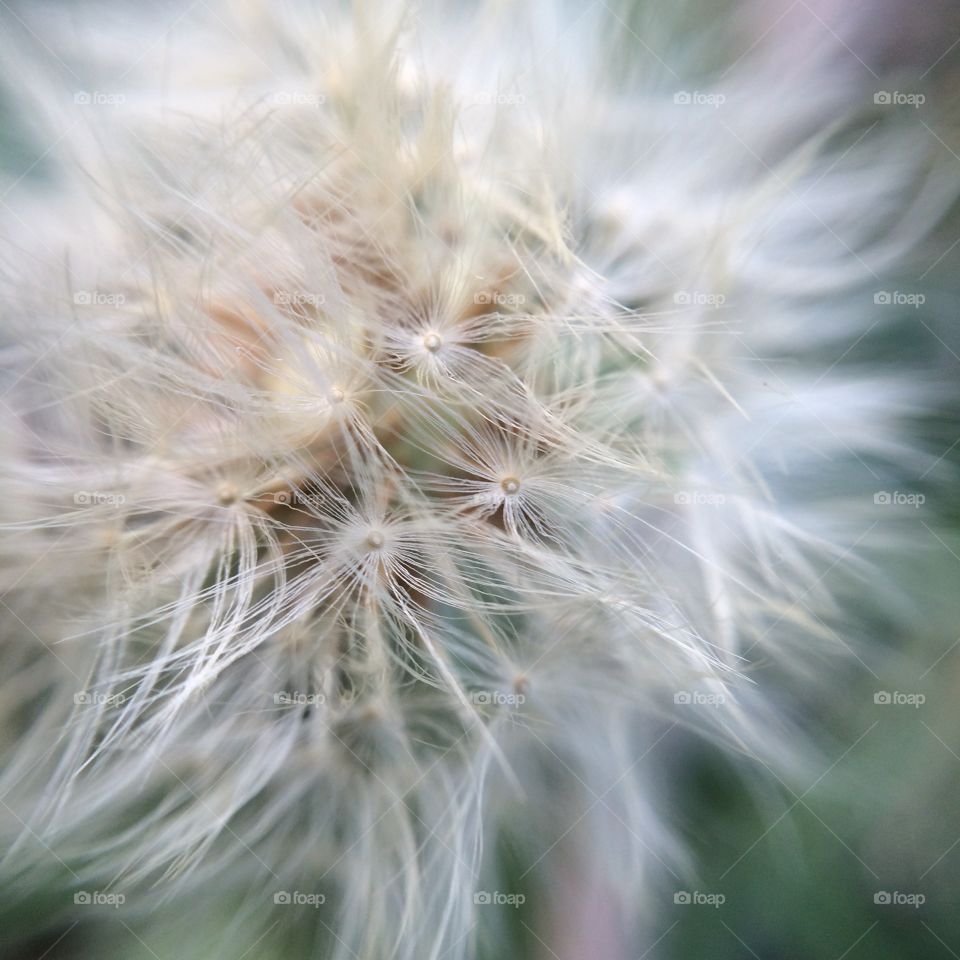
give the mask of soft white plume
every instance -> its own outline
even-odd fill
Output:
[[[3,548],[5,770],[0,778],[9,877],[157,886],[159,897],[216,889],[242,898],[244,922],[268,926],[277,890],[323,893],[326,905],[300,919],[327,928],[331,957],[466,957],[500,921],[476,902],[510,837],[533,887],[561,838],[603,869],[629,916],[673,845],[668,817],[658,807],[655,741],[676,723],[768,760],[787,750],[758,665],[815,670],[848,623],[828,571],[856,564],[855,516],[873,506],[866,487],[842,479],[858,460],[892,471],[915,454],[899,420],[925,402],[912,384],[846,363],[846,351],[885,317],[874,296],[935,224],[956,186],[918,147],[903,111],[880,108],[824,42],[790,70],[763,44],[737,58],[681,32],[670,14],[550,3],[356,6],[249,3],[187,9],[172,27],[130,10],[89,32],[36,12],[31,22],[60,60],[8,47],[5,72],[23,77],[36,122],[51,132],[52,184],[17,183],[3,227],[4,357]],[[688,695],[724,709],[691,709]]]

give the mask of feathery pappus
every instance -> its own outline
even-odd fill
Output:
[[[923,391],[893,371],[846,363],[846,351],[884,319],[874,292],[912,256],[956,194],[957,182],[913,137],[910,111],[886,108],[823,35],[791,64],[773,42],[736,45],[736,23],[708,34],[684,19],[705,5],[521,3],[254,3],[121,11],[69,26],[42,7],[27,18],[43,49],[4,40],[4,79],[16,78],[34,125],[48,132],[47,179],[17,183],[3,218],[3,435],[0,570],[4,620],[2,869],[19,890],[41,882],[124,892],[130,908],[219,897],[234,902],[242,929],[267,930],[278,917],[324,957],[471,958],[509,922],[495,908],[512,857],[528,896],[542,899],[548,867],[561,854],[597,876],[630,923],[657,877],[684,858],[656,787],[667,766],[654,747],[676,725],[767,764],[792,752],[797,738],[764,682],[764,664],[815,675],[842,648],[851,613],[832,578],[857,567],[858,520],[868,504],[857,462],[898,469],[916,455],[902,418],[925,405]]]

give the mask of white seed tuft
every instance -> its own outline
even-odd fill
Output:
[[[477,919],[493,930],[496,910],[475,910],[473,896],[503,848],[530,854],[522,876],[533,887],[561,848],[584,851],[628,915],[672,852],[671,820],[654,787],[674,769],[640,748],[679,726],[771,763],[789,751],[774,722],[764,666],[808,667],[853,616],[832,593],[839,571],[853,565],[875,471],[900,472],[915,454],[897,416],[921,407],[921,389],[854,360],[854,347],[887,319],[863,291],[912,254],[957,193],[934,138],[911,136],[909,110],[864,117],[848,51],[820,52],[784,71],[779,57],[714,49],[723,108],[675,100],[671,84],[707,92],[700,45],[647,4],[663,35],[648,44],[605,4],[503,3],[424,5],[311,4],[209,1],[136,46],[123,104],[60,114],[62,65],[86,51],[128,48],[123,29],[103,24],[95,43],[46,21],[37,33],[58,56],[43,70],[6,44],[1,72],[49,128],[49,162],[63,174],[57,190],[25,176],[5,193],[4,314],[0,578],[5,646],[0,697],[0,834],[10,886],[50,869],[192,898],[249,904],[265,886],[330,892],[302,942],[329,936],[331,957],[470,958]],[[723,711],[674,707],[679,690],[725,697]],[[89,76],[115,75],[113,62],[90,64]]]

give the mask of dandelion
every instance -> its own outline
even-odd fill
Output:
[[[128,73],[124,100],[108,115],[69,102],[39,55],[6,71],[22,70],[56,138],[63,192],[17,201],[60,212],[4,257],[5,407],[2,576],[8,637],[3,685],[7,875],[149,888],[166,897],[243,903],[236,922],[263,930],[293,901],[277,892],[311,891],[311,906],[295,913],[334,957],[465,958],[502,922],[475,895],[489,887],[505,837],[528,856],[524,881],[532,891],[571,843],[631,915],[656,864],[676,855],[667,812],[657,807],[658,770],[637,744],[677,723],[768,761],[785,752],[757,663],[807,668],[813,646],[829,647],[844,619],[823,571],[855,562],[848,522],[867,501],[827,502],[806,482],[825,457],[847,471],[862,456],[898,465],[912,454],[895,417],[920,398],[884,373],[862,374],[843,362],[847,347],[881,319],[866,294],[878,272],[906,260],[956,186],[928,174],[929,163],[896,120],[855,139],[825,76],[786,86],[760,50],[731,62],[720,108],[675,99],[676,82],[602,4],[582,17],[555,3],[449,12],[396,7],[317,13],[257,4],[179,23],[170,58],[150,46]],[[707,691],[725,710],[677,711],[677,691]],[[897,237],[871,244],[889,217],[904,225]],[[77,289],[123,295],[77,300]]]

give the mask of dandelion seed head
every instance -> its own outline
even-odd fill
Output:
[[[677,690],[723,691],[730,709],[681,713],[675,724],[770,762],[788,752],[755,674],[766,662],[797,670],[844,620],[822,570],[856,553],[847,524],[861,500],[827,503],[816,483],[822,463],[853,477],[859,462],[903,464],[913,452],[897,415],[923,405],[912,387],[847,365],[844,351],[882,319],[861,303],[870,275],[906,259],[954,197],[909,136],[882,123],[838,143],[842,115],[858,130],[857,98],[818,60],[794,91],[756,54],[730,56],[723,113],[675,103],[661,84],[699,75],[695,55],[655,83],[650,50],[619,52],[633,32],[601,4],[581,16],[549,0],[450,11],[388,3],[379,11],[255,3],[178,23],[191,58],[149,48],[132,71],[124,110],[57,117],[57,68],[21,84],[39,93],[63,172],[56,216],[46,194],[23,198],[22,218],[37,233],[1,254],[11,347],[2,351],[11,421],[2,439],[0,583],[11,620],[8,775],[0,775],[0,793],[10,805],[11,864],[32,870],[50,848],[69,868],[190,899],[214,888],[245,903],[260,884],[330,881],[335,958],[472,956],[473,898],[503,835],[536,849],[530,883],[544,871],[560,834],[593,852],[626,908],[642,899],[642,879],[675,849],[652,787],[665,772],[636,745],[670,731]],[[16,683],[42,666],[46,705],[24,725]],[[115,700],[108,711],[72,697],[81,683]],[[869,244],[894,219],[906,225],[898,238]],[[826,373],[809,358],[843,343]],[[612,817],[592,809],[596,784]],[[582,823],[557,820],[583,802]]]

